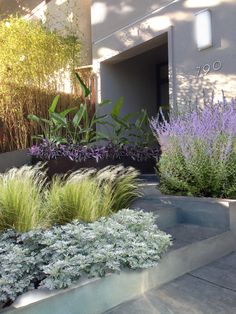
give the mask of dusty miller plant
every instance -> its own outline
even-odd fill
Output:
[[[0,301],[7,303],[14,300],[19,295],[31,289],[45,287],[51,289],[56,289],[65,288],[78,281],[81,276],[95,277],[102,276],[108,273],[119,272],[124,268],[137,269],[152,267],[158,263],[161,257],[171,243],[170,236],[159,230],[155,222],[155,218],[152,214],[133,210],[125,209],[108,218],[103,218],[96,222],[88,224],[79,223],[78,221],[62,226],[54,226],[53,228],[46,230],[41,229],[22,234],[18,234],[10,230],[0,236]]]

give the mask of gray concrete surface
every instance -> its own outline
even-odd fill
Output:
[[[158,289],[154,289],[144,294],[139,298],[123,304],[105,313],[108,314],[193,314],[236,314],[236,278],[235,274],[236,270],[236,252],[220,259],[195,271],[189,273],[169,283]]]
[[[132,204],[131,209],[140,209],[145,211],[154,213],[157,217],[157,223],[160,229],[164,229],[175,225],[181,222],[180,218],[179,209],[170,202],[171,201],[161,199],[161,194],[157,187],[157,180],[153,176],[149,176],[149,178],[143,177],[145,181],[141,184],[140,188],[141,194],[142,192],[142,197],[138,199]]]
[[[152,212],[157,215],[159,215],[158,226],[161,228],[166,228],[178,223],[182,223],[193,224],[213,228],[219,228],[225,231],[230,229],[230,210],[231,206],[236,213],[236,201],[232,200],[212,198],[196,197],[181,196],[163,195],[158,189],[158,182],[150,179],[148,183],[143,183],[140,188],[143,195],[144,196],[133,203],[132,208],[139,208],[148,212]]]
[[[222,233],[222,230],[218,228],[204,227],[204,226],[184,224],[181,223],[174,226],[170,227],[164,229],[165,232],[172,235],[173,241],[173,245],[171,248],[171,250],[177,249],[193,243],[207,239],[213,237]]]
[[[18,150],[10,152],[0,154],[0,172],[4,172],[9,169],[13,167],[20,167],[26,164],[29,164],[31,160],[31,157],[28,152],[28,149],[23,149],[25,150]]]

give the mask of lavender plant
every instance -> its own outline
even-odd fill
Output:
[[[162,123],[158,117],[153,119],[149,122],[154,134],[159,141],[162,147],[162,155],[158,164],[160,175],[162,191],[168,193],[177,193],[200,196],[223,197],[236,197],[236,98],[228,102],[223,95],[223,101],[215,103],[211,101],[205,104],[204,108],[199,108],[177,116],[171,116],[169,122],[162,117]]]

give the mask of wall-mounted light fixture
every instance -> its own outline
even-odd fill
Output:
[[[195,14],[195,37],[198,50],[202,50],[207,48],[212,47],[213,43],[212,42],[212,26],[211,13],[209,9],[205,9]]]

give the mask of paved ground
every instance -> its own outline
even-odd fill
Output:
[[[158,289],[154,289],[143,295],[139,298],[123,304],[107,312],[107,314],[236,314],[236,252],[183,276],[169,283]]]
[[[171,235],[173,240],[173,244],[170,248],[170,250],[177,249],[184,246],[191,244],[195,242],[204,240],[222,233],[222,230],[217,228],[207,227],[197,225],[189,224],[185,224],[181,223],[164,229],[165,232]]]

